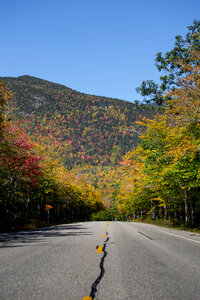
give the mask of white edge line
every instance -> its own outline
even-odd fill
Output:
[[[174,236],[187,240],[198,243],[200,243],[200,241],[198,241],[185,237],[184,237],[171,233],[161,230],[158,231],[160,231],[170,235]]]

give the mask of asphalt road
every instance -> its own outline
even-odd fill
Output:
[[[164,228],[140,223],[118,222],[110,222],[107,226],[107,222],[87,222],[63,225],[31,231],[5,234],[0,234],[0,300],[26,300],[30,299],[39,300],[81,300],[88,296],[84,299],[106,300],[161,299],[200,300],[200,234]]]

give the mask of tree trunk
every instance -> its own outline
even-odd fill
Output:
[[[185,192],[184,194],[184,198],[185,212],[185,225],[188,226],[189,226],[189,209],[188,205],[187,196]]]

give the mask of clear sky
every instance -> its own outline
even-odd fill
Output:
[[[195,18],[200,19],[200,0],[194,0],[115,0],[0,0],[0,26],[1,30],[0,41],[0,76],[11,76],[30,75],[62,84],[84,93],[100,95],[132,101],[141,98],[134,89],[141,84],[142,80],[152,79],[157,80],[160,76],[154,65],[155,54],[160,51],[167,51],[173,48],[175,35],[185,35],[188,26],[192,25]]]

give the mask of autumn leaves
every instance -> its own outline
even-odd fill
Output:
[[[69,221],[90,219],[91,213],[103,208],[101,196],[93,187],[83,181],[79,182],[62,166],[58,160],[53,159],[50,152],[45,148],[38,144],[32,142],[29,136],[14,123],[7,119],[8,111],[8,100],[12,95],[8,92],[3,83],[0,83],[0,103],[1,107],[0,130],[0,230],[15,230],[21,228],[31,223],[33,227],[44,225],[48,222],[53,223],[60,223]],[[47,215],[46,205],[52,206],[51,212]]]
[[[167,95],[171,97],[166,104],[165,113],[156,116],[153,121],[146,119],[142,124],[146,127],[146,131],[141,137],[141,142],[138,147],[128,154],[125,159],[128,163],[125,168],[125,174],[121,189],[118,195],[119,209],[123,212],[130,214],[135,218],[150,215],[154,218],[167,218],[172,221],[181,223],[191,227],[200,226],[200,202],[199,198],[200,180],[200,174],[199,170],[200,160],[200,154],[199,150],[200,140],[200,67],[199,62],[200,60],[200,53],[192,48],[189,48],[191,62],[181,60],[179,68],[183,69],[184,75],[178,79],[178,86]]]

